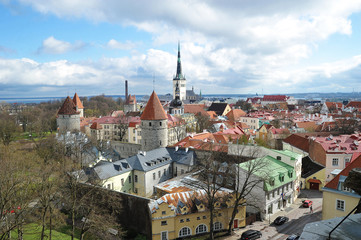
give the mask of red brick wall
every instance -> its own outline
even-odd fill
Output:
[[[317,162],[323,165],[324,166],[326,166],[326,153],[322,146],[317,142],[313,140],[310,140],[309,145],[309,155],[312,160]]]

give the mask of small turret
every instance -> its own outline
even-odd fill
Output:
[[[80,131],[80,112],[78,111],[77,110],[76,106],[71,98],[68,96],[65,100],[61,108],[59,109],[57,117],[57,124],[59,133],[64,133],[68,131]]]

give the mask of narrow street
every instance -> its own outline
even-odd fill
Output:
[[[258,230],[262,232],[262,239],[273,239],[278,240],[285,239],[289,236],[293,234],[300,235],[305,225],[309,223],[321,220],[322,210],[322,192],[317,191],[313,190],[302,190],[300,196],[295,203],[285,208],[284,210],[274,214],[271,218],[264,221],[259,221],[247,226],[242,229],[236,230],[234,235],[221,239],[234,240],[239,239],[244,231],[251,229]],[[285,216],[289,217],[289,221],[281,226],[277,226],[273,224],[274,219],[279,216]],[[313,208],[314,212],[310,214],[310,209],[301,207],[302,201],[307,199],[313,201]]]

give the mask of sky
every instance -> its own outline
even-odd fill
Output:
[[[187,80],[187,89],[194,87],[195,93],[210,94],[282,94],[320,92],[361,92],[361,0],[272,0],[231,0],[227,1],[177,0],[106,0],[0,0],[0,97],[63,97],[77,92],[80,96],[105,95],[124,95],[124,80],[128,80],[130,94],[150,94],[154,90],[159,94],[172,93],[172,80],[176,72],[178,40],[181,48],[182,68]]]

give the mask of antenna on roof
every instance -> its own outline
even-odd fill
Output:
[[[153,91],[155,91],[155,75],[153,71]]]

